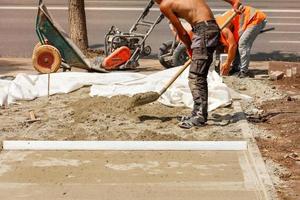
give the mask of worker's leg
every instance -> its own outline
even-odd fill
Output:
[[[233,74],[240,71],[241,65],[241,63],[240,56],[238,48],[236,51],[236,55],[234,61],[232,63],[232,69],[230,73]]]
[[[266,25],[266,21],[264,21],[259,24],[252,27],[247,28],[242,35],[239,40],[239,44],[238,49],[240,57],[240,71],[243,73],[247,73],[250,61],[250,54],[253,43],[256,38],[260,32],[265,26]]]
[[[207,121],[208,111],[208,92],[207,77],[209,69],[213,59],[213,54],[216,47],[218,43],[219,37],[219,27],[214,23],[209,25],[194,35],[192,49],[193,47],[193,51],[192,62],[190,67],[189,76],[189,85],[194,101],[194,105],[191,116],[183,119],[179,126],[183,128],[190,128],[193,126],[198,126],[203,125]]]
[[[214,49],[207,49],[207,58],[195,59],[194,58],[190,68],[189,79],[189,85],[193,98],[194,102],[194,106],[192,112],[192,116],[197,116],[199,120],[200,123],[204,123],[207,121],[208,111],[208,92],[207,77],[210,65],[211,65],[213,59],[213,55]],[[199,50],[197,49],[196,49],[192,52],[196,52]]]

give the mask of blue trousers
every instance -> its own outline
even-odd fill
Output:
[[[238,47],[236,56],[234,61],[233,62],[233,68],[235,71],[239,71],[247,73],[248,71],[250,60],[250,54],[253,43],[256,38],[259,34],[260,32],[265,26],[267,22],[266,20],[265,20],[261,22],[261,23],[251,27],[247,28],[240,37],[238,44]]]

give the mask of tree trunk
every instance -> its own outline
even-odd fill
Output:
[[[85,53],[88,47],[88,38],[87,33],[86,22],[85,7],[84,0],[69,0],[69,28],[70,36],[71,38],[80,49]]]

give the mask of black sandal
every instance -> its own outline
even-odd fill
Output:
[[[185,121],[183,121],[178,124],[178,125],[180,128],[189,129],[193,127],[194,126],[192,122],[187,120]]]
[[[185,116],[178,116],[177,119],[179,122],[182,122],[190,119],[191,118],[193,117],[191,115],[187,115]]]
[[[196,127],[200,127],[205,125],[205,123],[202,117],[196,116],[192,117],[192,116],[180,122],[178,125],[180,128],[189,129],[195,126]]]

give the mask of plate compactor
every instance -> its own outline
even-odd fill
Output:
[[[139,17],[128,32],[122,32],[114,26],[111,27],[110,31],[106,34],[105,39],[105,57],[102,63],[102,67],[107,70],[120,69],[133,69],[139,66],[138,60],[142,56],[147,56],[151,54],[151,48],[149,45],[145,45],[146,40],[153,30],[155,26],[161,22],[165,15],[161,14],[153,21],[151,21],[146,19],[149,14],[150,10],[153,6],[155,4],[154,0],[150,0],[148,4]]]
[[[134,69],[139,65],[138,61],[140,57],[150,55],[152,47],[144,45],[146,40],[155,27],[165,17],[161,14],[159,14],[155,21],[145,20],[154,4],[154,0],[150,0],[146,7],[135,23],[127,33],[120,31],[115,27],[113,25],[105,37],[105,57],[97,57],[91,60],[86,57],[67,34],[53,18],[48,11],[42,0],[39,1],[38,11],[36,21],[36,32],[40,42],[34,47],[32,59],[34,68],[41,73],[53,73],[59,70],[59,68],[63,68],[64,71],[69,70],[73,67],[81,68],[90,71],[105,72],[118,69]]]

